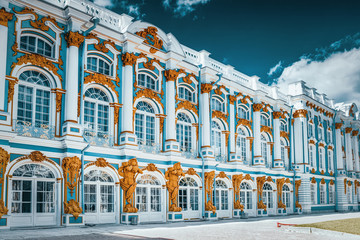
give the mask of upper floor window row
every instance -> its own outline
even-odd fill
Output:
[[[91,56],[87,57],[87,69],[92,71],[100,73],[105,75],[112,76],[113,76],[113,66],[103,59],[99,57],[95,56]]]
[[[186,86],[182,86],[184,85],[180,86],[179,86],[178,90],[179,98],[184,100],[192,102],[196,102],[195,91]]]
[[[261,117],[261,125],[266,126],[270,126],[270,121],[269,117],[264,114],[262,114]]]
[[[211,106],[212,110],[221,111],[221,112],[225,112],[225,105],[224,101],[223,101],[220,99],[216,97],[213,97],[211,101]]]
[[[249,109],[247,109],[244,107],[238,107],[238,117],[242,119],[250,119],[250,114],[248,110]]]
[[[33,36],[21,36],[20,41],[20,49],[26,51],[39,54],[44,56],[47,57],[53,58],[54,56],[54,48],[53,44],[51,44],[43,39],[39,37]]]
[[[159,91],[160,87],[159,80],[154,78],[151,76],[147,74],[142,74],[142,73],[138,75],[138,86],[139,86],[150,89],[155,91]]]

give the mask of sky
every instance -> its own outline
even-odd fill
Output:
[[[285,92],[287,84],[298,80],[304,80],[308,86],[317,88],[320,93],[325,93],[337,102],[353,102],[360,103],[360,1],[351,0],[310,0],[297,1],[293,0],[125,0],[91,0],[97,4],[120,14],[125,13],[130,15],[136,19],[148,22],[168,33],[172,33],[180,43],[198,51],[205,49],[212,54],[209,56],[225,64],[232,65],[237,70],[251,76],[255,75],[259,76],[261,81],[270,85],[276,84]]]

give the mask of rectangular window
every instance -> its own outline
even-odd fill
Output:
[[[329,188],[329,204],[334,204],[335,203],[334,190],[334,189],[331,185]]]
[[[321,184],[320,187],[320,204],[325,204],[326,202],[326,191],[325,184]]]
[[[144,115],[140,114],[135,114],[135,133],[138,139],[139,144],[143,144],[142,142],[144,139],[144,133],[143,129],[144,123]]]
[[[55,190],[55,186],[54,182],[38,181],[37,184],[37,193],[36,191],[37,197],[36,195],[37,206],[36,208],[38,213],[51,213],[55,212],[55,196],[54,198]]]
[[[87,124],[87,128],[93,130],[95,130],[95,103],[90,102],[86,101],[84,103],[84,123]]]
[[[35,125],[39,127],[42,125],[49,125],[50,105],[50,93],[51,92],[38,89],[36,91],[36,104],[35,109],[36,107],[35,114]]]
[[[101,194],[100,200],[101,198],[100,207],[100,212],[103,213],[109,213],[114,212],[114,186],[110,185],[101,185],[100,188],[100,196]]]
[[[147,197],[146,190],[148,190],[144,187],[136,187],[136,208],[137,208],[139,212],[146,212],[147,210]]]
[[[311,190],[310,188],[311,194],[311,202],[312,204],[316,204],[316,193],[315,184],[311,184],[310,186]]]
[[[12,183],[12,198],[11,213],[31,213],[32,211],[32,206],[31,208],[32,200],[32,181],[18,180],[13,180]]]
[[[97,192],[96,185],[94,184],[85,184],[84,187],[84,198],[85,212],[88,213],[95,213],[97,210],[97,201],[96,190]]]
[[[315,167],[313,156],[313,146],[311,145],[309,145],[309,158],[310,166]]]
[[[151,196],[151,202],[150,200],[151,207],[151,211],[154,212],[160,212],[161,210],[161,189],[159,188],[150,188]]]
[[[21,85],[19,85],[18,104],[18,117],[17,115],[18,120],[27,122],[32,123],[32,118],[33,96],[33,88]]]

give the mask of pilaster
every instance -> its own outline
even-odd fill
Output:
[[[280,131],[280,118],[282,114],[281,112],[273,112],[273,126],[274,132],[273,130],[274,138],[274,162],[273,167],[279,169],[283,169],[284,165],[284,159],[281,158],[281,150]]]
[[[260,112],[263,107],[263,104],[261,103],[254,103],[252,107],[253,107],[253,131],[254,141],[253,145],[254,149],[254,158],[253,163],[255,166],[258,165],[264,166],[265,163],[264,156],[262,156],[261,149],[261,135],[260,116]]]
[[[346,165],[347,171],[352,172],[354,169],[352,158],[353,154],[352,149],[352,145],[351,136],[352,128],[350,127],[346,127],[345,130],[345,140],[346,158]]]
[[[203,124],[201,129],[202,139],[202,143],[201,150],[204,157],[210,158],[214,158],[214,152],[210,145],[211,133],[210,111],[210,105],[209,94],[211,91],[213,86],[211,84],[207,83],[202,83],[201,86],[201,92],[200,101],[201,99],[200,106],[201,104],[200,112],[202,120],[202,124]]]

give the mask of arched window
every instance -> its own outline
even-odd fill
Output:
[[[282,201],[284,205],[285,203],[286,208],[290,208],[290,188],[286,185],[284,183],[282,190]]]
[[[47,167],[42,165],[36,164],[25,164],[16,169],[12,175],[12,176],[21,177],[29,177],[48,178],[55,178],[55,176],[53,172]]]
[[[140,176],[141,177],[137,180],[136,193],[136,207],[139,211],[140,212],[144,213],[145,212],[151,213],[152,212],[161,212],[161,184],[159,180],[154,176],[149,174],[144,174]]]
[[[329,204],[334,204],[335,202],[335,190],[334,185],[329,185]]]
[[[242,157],[242,160],[246,160],[246,136],[244,131],[240,128],[238,130],[237,142],[236,143],[237,149],[236,149],[238,154]]]
[[[18,101],[17,120],[21,123],[27,122],[33,124],[37,127],[42,127],[50,124],[50,109],[51,105],[50,100],[50,91],[51,91],[49,79],[43,74],[37,71],[31,70],[22,73],[19,77],[18,97]]]
[[[313,137],[314,135],[313,133],[314,129],[313,131],[314,125],[312,123],[308,123],[308,137]]]
[[[138,74],[138,86],[139,86],[150,89],[155,91],[159,91],[159,80],[147,74],[143,74],[142,73]]]
[[[188,152],[191,150],[192,146],[192,137],[191,130],[192,126],[190,118],[185,114],[183,113],[179,113],[177,116],[177,122],[176,126],[177,140],[180,144],[180,147],[181,151]]]
[[[320,192],[320,204],[326,204],[326,184],[320,184],[320,190],[319,188]]]
[[[151,146],[155,144],[155,114],[154,110],[151,105],[146,102],[142,101],[137,104],[136,108],[137,108],[135,116],[135,135],[136,133],[138,139],[138,143],[141,145],[146,145]]]
[[[179,86],[178,90],[179,98],[184,100],[192,102],[196,102],[195,99],[195,91],[194,91],[188,87],[183,85]]]
[[[315,205],[317,201],[316,196],[316,183],[311,183],[310,186],[311,202],[314,206]]]
[[[217,122],[213,121],[212,122],[211,140],[211,145],[213,148],[215,152],[215,155],[220,155],[221,153],[221,147],[222,143],[221,138],[222,140],[221,132],[221,128]]]
[[[241,106],[239,106],[238,109],[238,117],[242,119],[247,119],[248,121],[249,117],[249,111],[243,107]]]
[[[24,35],[26,36],[21,36],[20,41],[20,49],[26,51],[39,54],[44,56],[47,57],[53,58],[54,56],[54,48],[53,43],[51,43],[37,36],[32,36]]]
[[[263,202],[267,207],[268,208],[273,208],[273,190],[270,184],[266,183],[263,186],[263,197],[262,195]]]
[[[101,138],[107,138],[109,134],[109,100],[106,94],[101,90],[97,88],[90,88],[85,91],[84,106],[84,123],[86,124],[87,128],[85,132],[87,134],[94,136],[94,134]]]
[[[268,146],[266,138],[262,135],[261,136],[261,147],[262,157],[264,158],[265,164],[266,166],[268,163]]]
[[[179,185],[179,205],[182,209],[182,211],[198,211],[199,209],[199,187],[195,180],[193,178],[189,177],[185,177],[180,180]]]
[[[265,114],[261,114],[261,120],[260,118],[261,122],[261,125],[266,126],[270,126],[270,119]]]
[[[310,166],[315,168],[316,166],[316,162],[314,160],[314,145],[310,144],[309,145],[309,160]]]
[[[115,186],[113,178],[106,172],[99,170],[92,170],[85,174],[84,177],[85,184],[84,185],[84,201],[85,213],[100,213],[98,214],[107,213],[115,213],[115,191],[114,193]]]
[[[243,205],[245,209],[252,209],[252,189],[250,185],[246,182],[242,182],[240,186],[240,201],[242,205]]]
[[[319,149],[319,167],[320,169],[324,169],[325,167],[325,156],[324,149],[325,148],[321,147]]]
[[[280,130],[283,131],[287,132],[287,124],[283,121],[281,121],[280,124]]]
[[[221,112],[225,112],[225,105],[224,101],[221,101],[223,100],[217,97],[212,97],[211,104],[211,106],[212,110],[221,111]]]
[[[100,57],[93,55],[91,55],[87,57],[87,70],[89,70],[106,75],[111,76],[113,75],[113,69],[112,64]]]
[[[215,195],[216,209],[219,210],[227,210],[229,209],[228,200],[229,202],[228,194],[228,190],[227,186],[225,182],[221,180],[216,180],[216,191]]]

